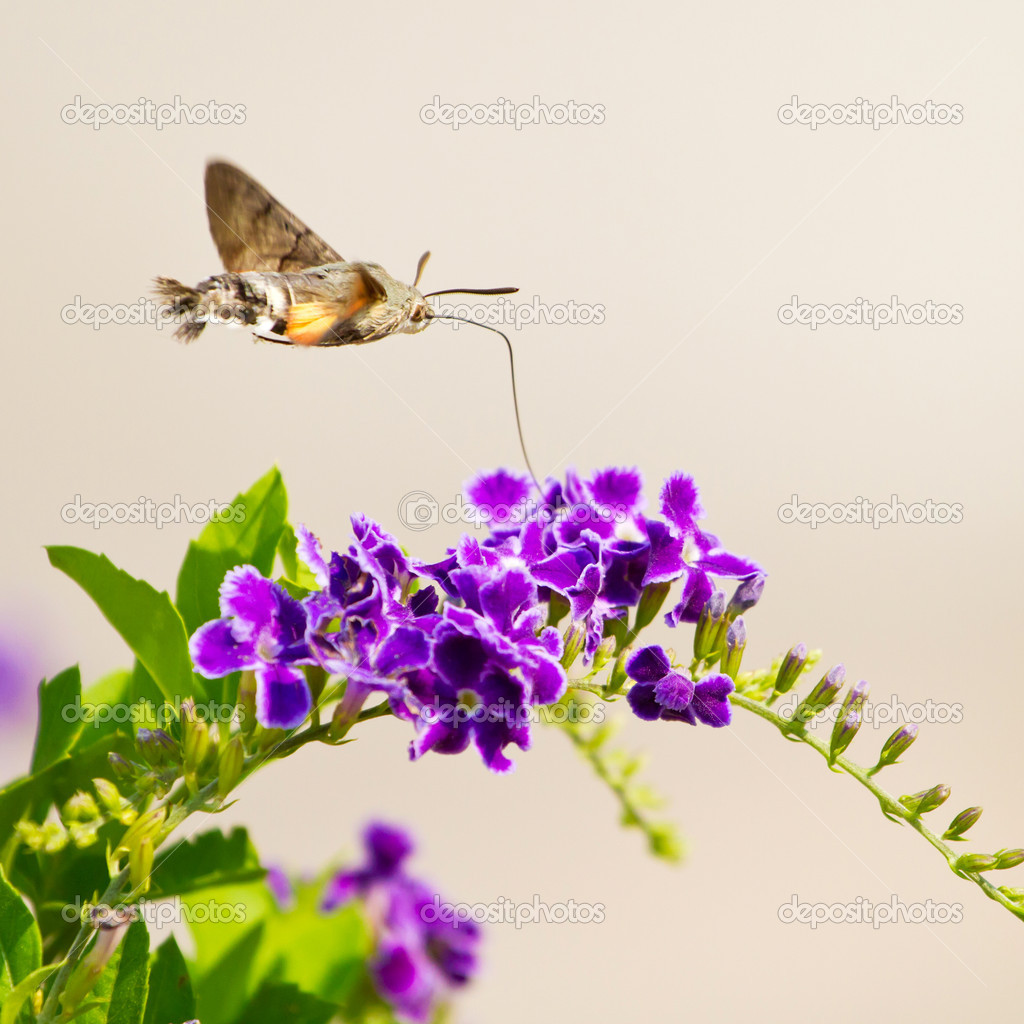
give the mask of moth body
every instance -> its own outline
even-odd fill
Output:
[[[198,337],[208,323],[233,323],[253,326],[259,336],[286,343],[325,346],[368,343],[395,333],[416,333],[428,325],[430,309],[420,290],[396,280],[378,264],[358,261],[342,261],[293,272],[254,271],[222,273],[206,279],[192,289],[171,278],[157,279],[157,294],[166,303],[168,316],[184,316],[175,334],[189,342]]]

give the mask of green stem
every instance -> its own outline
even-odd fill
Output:
[[[185,799],[188,792],[183,783],[168,796],[166,803],[170,810],[153,849],[159,849],[177,827],[193,814],[209,808],[210,801],[216,797],[218,783],[216,778],[198,790],[196,794]],[[37,1020],[37,1024],[50,1024],[58,1015],[59,999],[74,969],[84,952],[93,929],[89,921],[83,920],[62,966],[56,975]],[[245,760],[239,782],[243,781],[269,761],[289,755],[308,743],[326,739],[330,723],[315,724],[287,738],[270,750],[252,754]],[[134,892],[124,890],[130,876],[127,867],[113,878],[105,891],[98,900],[98,904],[112,906],[131,901]],[[392,714],[390,707],[386,701],[362,712],[356,721],[364,721]]]
[[[831,761],[828,744],[773,711],[763,703],[733,692],[729,700],[736,706],[742,708],[771,723],[787,738],[801,742],[815,750],[829,763],[854,778],[877,798],[884,813],[908,824],[944,856],[951,870],[960,877],[973,882],[991,899],[999,903],[1018,917],[1024,919],[1024,908],[1015,903],[978,872],[970,872],[957,869],[956,864],[960,854],[927,827],[920,816],[914,814],[878,784],[873,777],[873,773],[842,755]]]

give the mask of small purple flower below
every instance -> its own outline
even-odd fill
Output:
[[[432,912],[437,896],[426,884],[406,873],[405,864],[415,848],[408,832],[396,827],[374,822],[363,833],[367,857],[365,865],[337,873],[326,888],[321,906],[328,912],[357,899],[362,902],[374,932],[375,947],[369,970],[377,992],[401,1020],[418,1023],[431,1020],[439,1007],[446,1002],[454,990],[468,982],[476,971],[479,928],[472,922],[453,922]]]

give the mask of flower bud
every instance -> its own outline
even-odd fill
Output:
[[[129,853],[129,874],[132,890],[137,893],[141,894],[149,891],[154,858],[154,847],[152,838],[146,836]]]
[[[898,801],[915,816],[927,813],[938,808],[949,798],[951,791],[949,785],[939,784],[926,790],[910,795],[901,796]]]
[[[126,760],[123,756],[115,752],[110,752],[108,755],[108,761],[116,775],[120,778],[124,780],[130,779],[134,776],[135,772],[130,762]]]
[[[78,791],[64,803],[62,817],[65,822],[87,822],[92,821],[100,816],[100,810],[94,798],[89,793]]]
[[[822,711],[831,706],[841,690],[845,680],[845,668],[841,663],[831,669],[822,678],[807,697],[802,700],[794,713],[793,720],[794,725],[804,725]]]
[[[870,692],[870,685],[866,680],[861,680],[849,690],[843,702],[841,713],[849,710],[854,709],[860,712]]]
[[[973,873],[991,870],[998,866],[998,860],[996,856],[984,854],[976,854],[965,854],[958,858],[955,864],[955,868],[960,871]]]
[[[860,709],[852,708],[843,712],[834,725],[830,740],[829,757],[830,763],[834,763],[836,759],[849,747],[862,725]]]
[[[638,603],[633,630],[635,636],[655,619],[671,589],[671,582],[649,584],[644,588]]]
[[[69,841],[69,834],[62,823],[58,821],[51,821],[43,824],[41,829],[42,837],[42,853],[56,853],[63,849]]]
[[[1008,899],[1012,902],[1020,904],[1024,901],[1024,889],[1013,887],[1000,886],[999,891]]]
[[[632,645],[628,645],[620,653],[614,664],[605,688],[606,695],[611,695],[620,692],[628,677],[625,668],[626,662],[633,651]]]
[[[563,636],[563,654],[561,660],[562,667],[568,669],[575,661],[583,649],[586,637],[586,628],[585,623],[581,620],[570,624]]]
[[[722,673],[735,680],[739,670],[747,640],[747,633],[744,621],[741,616],[729,624],[726,633],[725,653],[722,658],[720,666]]]
[[[74,846],[79,849],[85,848],[94,844],[98,837],[98,830],[104,822],[98,819],[90,822],[70,821],[67,826],[69,835]]]
[[[904,725],[892,733],[883,745],[878,762],[867,774],[873,774],[885,767],[898,763],[898,759],[908,750],[915,740],[918,732],[918,725],[911,723]]]
[[[130,851],[145,839],[152,839],[160,832],[166,820],[167,814],[167,807],[163,805],[148,811],[139,817],[128,829],[118,844],[118,848]]]
[[[167,733],[162,729],[151,729],[140,728],[137,732],[137,743],[143,756],[150,765],[157,767],[166,764],[172,764],[179,760],[179,752],[178,747]]]
[[[983,808],[979,806],[971,806],[962,811],[953,819],[941,838],[945,840],[964,841],[963,833],[970,829],[978,820],[983,812]]]
[[[190,792],[194,795],[198,790],[198,781],[199,773],[210,751],[211,739],[210,731],[206,723],[195,716],[194,704],[191,699],[182,702],[183,761],[185,780]]]
[[[256,715],[256,682],[254,670],[242,671],[239,685],[237,710],[239,723],[242,734],[246,736],[250,736],[257,724]]]
[[[123,824],[129,825],[135,820],[137,813],[128,801],[123,798],[114,784],[105,778],[95,778],[92,782],[102,805],[111,815]]]
[[[787,693],[794,685],[802,672],[807,661],[808,650],[806,644],[800,643],[790,649],[779,668],[776,679],[773,694],[770,700],[774,700],[777,696]]]
[[[218,761],[218,774],[217,785],[219,797],[223,800],[238,782],[241,776],[245,757],[244,747],[240,736],[236,735],[225,744],[220,753]]]
[[[594,654],[592,667],[594,671],[601,670],[615,654],[616,640],[614,636],[608,636],[603,639],[596,649]]]
[[[1012,849],[1005,849],[997,851],[994,855],[997,859],[996,869],[1006,869],[1014,867],[1024,862],[1024,849],[1016,848]]]
[[[74,970],[61,997],[61,1004],[66,1018],[84,999],[93,987],[117,948],[134,918],[132,911],[119,908],[113,911],[107,909],[110,919],[97,924],[97,936],[91,948]]]
[[[716,589],[707,601],[699,616],[694,636],[694,657],[699,660],[707,660],[720,651],[723,644],[726,620],[725,613],[726,606],[724,593]]]
[[[762,594],[766,579],[766,575],[760,574],[741,581],[729,602],[726,614],[730,619],[734,619],[757,604]]]

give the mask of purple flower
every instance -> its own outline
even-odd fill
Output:
[[[695,684],[686,673],[672,668],[668,655],[661,646],[649,646],[636,651],[626,663],[626,674],[635,681],[626,696],[631,708],[640,719],[682,721],[694,725],[699,721],[714,727],[723,727],[731,722],[731,706],[727,697],[735,688],[729,676],[715,674]]]
[[[429,1020],[454,989],[466,983],[476,970],[479,930],[473,922],[458,920],[438,912],[439,898],[430,888],[407,873],[404,865],[413,851],[413,842],[405,830],[378,823],[367,827],[364,837],[368,860],[363,866],[338,873],[327,886],[321,907],[327,912],[358,898],[364,903],[375,934],[375,950],[369,966],[376,990],[401,1019],[418,1023]]]
[[[300,666],[315,664],[305,640],[306,610],[279,585],[264,577],[253,566],[245,565],[228,572],[220,588],[220,607],[223,618],[205,624],[194,633],[190,641],[190,653],[196,669],[203,677],[215,679],[246,668],[256,670],[256,718],[266,728],[292,729],[302,723],[311,710],[312,696]]]
[[[418,731],[409,751],[415,760],[429,750],[445,753],[460,753],[473,741],[488,767],[497,772],[511,771],[513,763],[502,751],[510,744],[529,749],[529,707],[557,702],[566,688],[566,674],[559,661],[562,648],[558,630],[543,627],[545,609],[538,602],[537,586],[523,567],[491,564],[481,550],[470,545],[459,552],[469,564],[448,573],[453,587],[462,599],[462,607],[449,602],[433,632],[429,673],[420,673],[408,684],[419,705]]]
[[[293,884],[283,869],[278,866],[272,866],[268,868],[264,880],[278,908],[283,911],[291,908],[295,903],[295,892]]]

